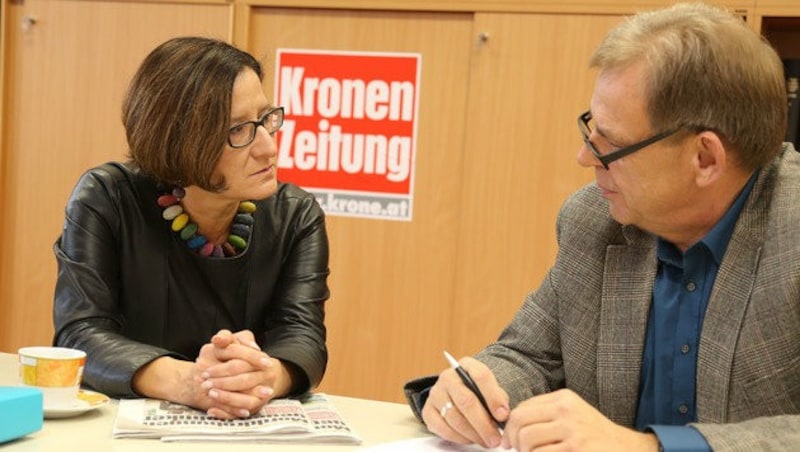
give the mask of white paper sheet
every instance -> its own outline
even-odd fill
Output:
[[[475,445],[466,446],[453,443],[443,440],[437,437],[426,437],[381,444],[363,449],[364,451],[375,452],[406,452],[410,451],[419,452],[483,452],[487,451],[506,452],[513,452],[515,449],[506,449],[500,448],[488,449]]]

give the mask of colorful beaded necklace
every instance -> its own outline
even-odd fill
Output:
[[[163,208],[162,217],[171,223],[171,229],[180,235],[190,249],[205,257],[227,257],[236,256],[246,249],[254,220],[253,213],[256,209],[256,205],[250,201],[241,202],[230,229],[230,233],[226,242],[221,245],[216,245],[208,240],[204,235],[198,233],[198,225],[192,221],[181,205],[181,201],[185,195],[184,188],[176,187],[171,192],[160,195],[157,199],[157,204]]]

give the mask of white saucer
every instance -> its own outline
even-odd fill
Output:
[[[105,405],[109,402],[109,398],[105,395],[97,392],[81,389],[71,407],[62,407],[52,408],[44,407],[44,418],[49,419],[64,418],[76,416],[95,409]]]

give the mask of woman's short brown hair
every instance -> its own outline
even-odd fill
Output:
[[[161,183],[176,186],[196,185],[211,192],[224,189],[225,180],[211,181],[215,166],[225,146],[229,130],[233,84],[240,71],[250,68],[262,79],[263,75],[260,63],[251,55],[223,41],[200,37],[179,37],[167,41],[156,48],[145,58],[131,82],[122,107],[122,118],[128,142],[130,159],[145,172]]]

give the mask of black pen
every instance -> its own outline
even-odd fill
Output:
[[[505,423],[498,420],[494,417],[484,397],[474,381],[465,369],[446,351],[444,351],[444,355],[453,369],[454,369],[462,381],[475,395],[490,417],[496,424],[501,431],[505,428]]]

